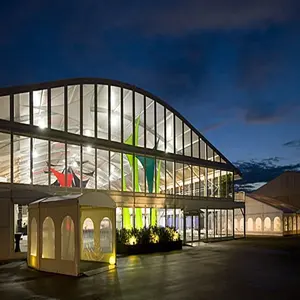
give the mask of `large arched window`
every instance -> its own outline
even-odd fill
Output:
[[[30,234],[30,241],[31,239],[30,246],[30,255],[35,256],[37,255],[37,223],[35,218],[34,217],[31,221]]]
[[[51,217],[46,217],[43,223],[43,229],[42,233],[43,237],[42,252],[42,258],[54,259],[55,257],[55,228],[54,223]]]
[[[66,216],[63,220],[61,226],[61,259],[64,260],[74,260],[75,252],[75,240],[74,227],[74,223],[71,217],[70,216]]]
[[[261,218],[256,218],[255,225],[255,230],[257,231],[261,231],[262,229],[262,222]]]
[[[82,227],[83,232],[82,233],[82,237],[83,249],[87,249],[90,250],[94,249],[94,225],[93,221],[89,218],[86,218],[83,224],[83,229]]]
[[[288,231],[288,221],[287,217],[284,217],[284,231]]]
[[[291,216],[288,218],[288,231],[292,231],[293,229],[293,220]]]
[[[248,231],[253,231],[253,219],[251,218],[249,218],[247,223],[248,227]]]
[[[293,218],[293,231],[296,231],[297,227],[297,219],[295,215]]]
[[[271,231],[271,219],[268,217],[266,217],[264,221],[264,231]]]
[[[276,232],[280,232],[281,230],[281,221],[279,217],[275,217],[274,220],[274,231]]]
[[[112,224],[109,218],[105,217],[106,218],[103,218],[100,224],[100,247],[103,253],[111,253],[112,251],[112,242],[113,238],[112,231]]]

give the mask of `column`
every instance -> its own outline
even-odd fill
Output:
[[[201,238],[201,215],[199,210],[198,215],[198,239],[200,242]]]
[[[232,224],[233,230],[232,228],[233,232],[233,240],[235,237],[235,211],[236,210],[232,209],[233,213],[233,217]]]
[[[206,215],[206,219],[205,217],[206,222],[205,227],[206,225],[206,239],[208,242],[208,207],[206,207],[206,213],[205,211]]]
[[[167,206],[165,206],[165,226],[166,228],[168,224],[167,221]]]
[[[183,237],[183,243],[186,244],[186,218],[185,209],[183,212],[183,234],[184,232]]]
[[[226,237],[228,237],[228,209],[226,209]]]
[[[244,239],[246,236],[246,205],[244,208]]]
[[[176,205],[174,206],[173,215],[173,226],[176,230]]]

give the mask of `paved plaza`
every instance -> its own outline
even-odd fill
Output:
[[[201,244],[196,247],[186,248],[182,251],[165,254],[159,254],[123,257],[118,259],[118,268],[89,277],[74,278],[28,270],[25,262],[14,262],[0,266],[0,299],[139,299],[174,299],[268,299],[294,299],[300,285],[300,238],[292,238],[249,238],[245,240],[239,240],[215,243]]]

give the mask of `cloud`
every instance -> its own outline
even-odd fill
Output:
[[[292,20],[297,19],[300,5],[298,0],[212,0],[189,0],[185,1],[175,0],[151,1],[147,0],[141,1],[135,0],[128,2],[120,0],[103,1],[85,0],[84,2],[67,0],[63,1],[44,1],[30,0],[23,3],[13,0],[2,6],[3,17],[0,22],[6,23],[5,29],[12,25],[16,28],[28,21],[35,15],[39,15],[47,20],[55,18],[55,22],[63,22],[69,33],[76,37],[78,32],[85,33],[81,37],[93,42],[100,32],[104,33],[112,29],[133,31],[151,36],[156,35],[184,35],[200,30],[218,30],[260,28],[264,29],[273,24],[280,24]]]
[[[251,107],[246,110],[245,115],[245,121],[246,123],[255,124],[265,124],[276,123],[282,119],[283,119],[285,115],[284,114],[280,114],[271,107],[269,111],[268,110],[268,106],[264,108],[264,104],[260,104],[262,105],[258,107]]]
[[[293,148],[300,149],[300,139],[298,140],[294,140],[284,143],[283,146]]]
[[[261,182],[268,182],[281,174],[286,171],[296,171],[300,170],[300,163],[287,165],[283,164],[278,164],[283,160],[279,157],[270,158],[261,160],[260,161],[256,160],[252,160],[248,162],[244,161],[239,161],[234,164],[241,170],[242,174],[242,179],[236,183],[240,185],[244,185],[255,184]]]
[[[208,125],[201,130],[202,133],[205,133],[209,131],[215,130],[228,124],[228,122],[223,120],[223,121],[216,122]]]
[[[184,1],[180,0],[150,1],[149,0],[128,2],[121,0],[101,1],[87,0],[83,2],[66,0],[58,3],[50,2],[44,12],[56,14],[64,8],[68,11],[60,31],[66,39],[75,39],[79,44],[83,41],[88,45],[94,45],[104,37],[104,42],[109,42],[115,34],[121,33],[123,37],[134,34],[143,37],[178,37],[208,31],[218,31],[258,29],[263,30],[275,24],[280,24],[297,19],[300,5],[298,0],[227,0],[190,0]]]
[[[290,36],[292,31],[283,30],[284,26],[280,27],[276,26],[271,27],[265,30],[253,30],[240,35],[235,39],[235,43],[237,51],[237,59],[236,72],[237,76],[236,85],[243,94],[244,100],[240,105],[244,112],[244,119],[246,123],[257,124],[268,124],[277,123],[285,119],[294,112],[299,109],[299,99],[294,99],[295,96],[291,96],[286,88],[289,84],[288,77],[291,73],[292,67],[287,65],[287,44],[294,46],[294,37]],[[286,76],[282,76],[283,70],[288,70]],[[299,32],[299,27],[294,33]]]
[[[128,8],[125,15],[122,10],[122,15],[118,15],[114,22],[118,28],[129,27],[146,32],[153,35],[162,35],[166,34],[171,35],[185,34],[197,30],[221,30],[248,28],[264,28],[270,24],[281,23],[296,18],[300,3],[296,0],[243,0],[245,1],[235,0],[226,1],[220,0],[213,0],[209,1],[203,0],[191,0],[187,1],[175,0],[172,1],[162,1],[158,4],[151,1],[145,1],[141,2],[137,1],[131,3],[131,5],[126,4]],[[121,1],[111,1],[119,4],[122,7]]]
[[[10,85],[14,75],[16,84],[21,84],[25,81],[45,81],[59,77],[90,76],[112,78],[131,83],[146,89],[163,98],[173,106],[185,110],[189,109],[196,113],[194,107],[198,108],[197,114],[207,110],[215,112],[211,118],[222,113],[223,118],[231,119],[242,116],[242,121],[251,124],[276,123],[286,119],[294,108],[288,109],[289,100],[277,95],[266,95],[263,90],[282,70],[282,61],[286,56],[284,51],[295,39],[283,44],[282,38],[272,27],[294,20],[299,10],[300,4],[299,0],[213,0],[165,1],[155,2],[147,0],[126,2],[121,0],[103,1],[86,0],[82,2],[66,0],[62,2],[45,0],[37,6],[38,0],[30,0],[29,4],[15,5],[13,0],[9,10],[4,10],[6,18],[0,18],[0,28],[5,28],[5,34],[15,41],[11,48],[3,49],[2,75],[0,81]],[[213,126],[217,121],[209,119]]]
[[[255,103],[249,104],[245,112],[244,118],[246,123],[255,124],[268,124],[277,123],[285,119],[293,113],[297,111],[300,106],[292,101],[287,101],[287,103],[275,102],[276,101],[271,102],[263,101],[258,101]]]
[[[257,182],[259,183],[244,184],[236,185],[236,190],[239,191],[243,191],[247,193],[250,193],[256,190],[265,184],[267,183],[265,182]]]

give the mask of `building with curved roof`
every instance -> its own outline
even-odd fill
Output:
[[[135,86],[112,80],[88,78],[79,78],[22,86],[4,88],[0,89],[1,108],[0,113],[0,190],[3,200],[1,204],[2,209],[9,209],[11,218],[15,218],[14,232],[20,231],[27,225],[25,205],[45,195],[66,194],[79,192],[96,191],[107,192],[117,204],[117,228],[141,227],[153,225],[177,227],[186,242],[210,238],[233,237],[234,208],[244,208],[242,203],[234,201],[234,178],[240,175],[239,170],[194,127],[178,112],[159,98]],[[5,223],[0,234],[12,239],[13,231],[4,232]],[[3,199],[9,199],[14,205],[13,209]]]
[[[279,176],[268,182],[253,192],[248,194],[242,193],[236,193],[235,198],[240,198],[245,204],[246,212],[245,216],[239,213],[238,212],[235,216],[236,231],[244,229],[240,226],[244,227],[244,221],[246,226],[245,230],[247,235],[266,235],[270,236],[277,235],[283,236],[296,235],[300,234],[300,171],[286,171],[279,175]]]

